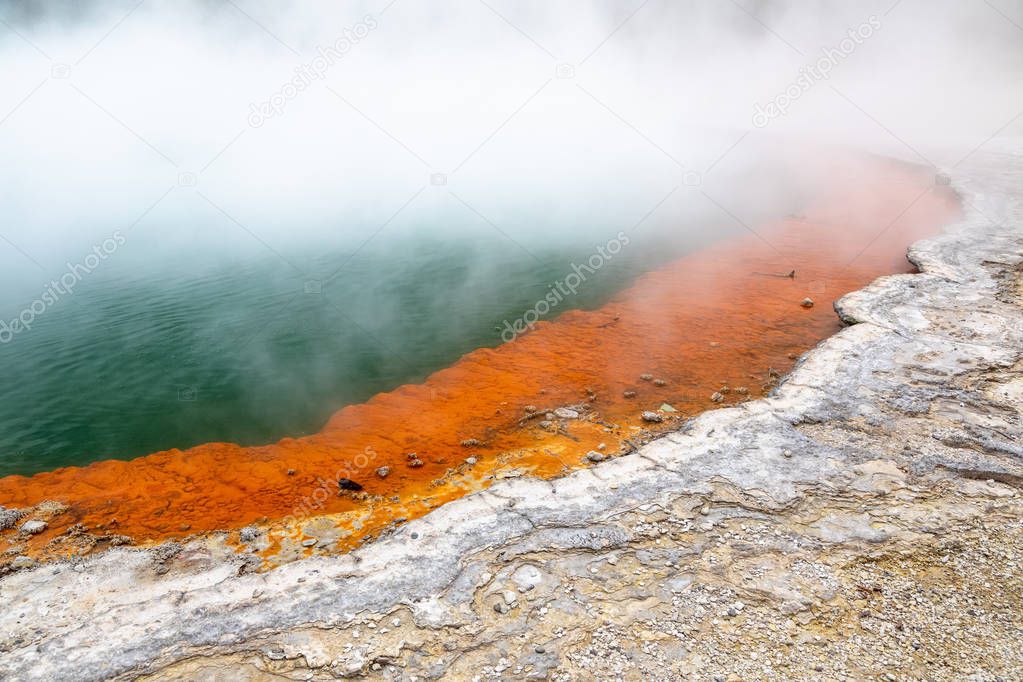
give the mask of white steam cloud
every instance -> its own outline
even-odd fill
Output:
[[[1017,0],[832,2],[623,0],[558,2],[496,0],[315,2],[133,0],[129,2],[0,2],[0,261],[4,288],[33,290],[115,230],[124,230],[132,253],[218,260],[251,250],[283,254],[365,241],[379,230],[450,235],[495,228],[522,246],[579,237],[595,243],[630,227],[659,204],[650,221],[700,227],[700,220],[723,217],[702,193],[728,197],[736,214],[753,219],[781,194],[778,177],[794,178],[805,143],[820,141],[891,153],[922,163],[948,166],[993,136],[1023,133],[1023,3]]]

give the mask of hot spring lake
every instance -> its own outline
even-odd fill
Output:
[[[6,381],[0,395],[0,475],[25,474],[112,458],[127,459],[157,451],[219,440],[254,445],[317,432],[334,411],[405,383],[417,382],[475,348],[499,345],[504,322],[518,319],[579,263],[583,263],[616,232],[611,228],[588,239],[554,244],[532,240],[526,248],[496,232],[456,238],[394,237],[335,251],[261,252],[219,263],[159,262],[112,256],[8,343],[0,344],[0,363]],[[699,246],[692,237],[681,244],[652,231],[625,247],[544,318],[550,320],[568,309],[598,307],[638,275]],[[56,266],[51,274],[38,273],[38,286],[0,300],[0,318],[11,321],[65,270]],[[708,230],[717,240],[729,232]]]

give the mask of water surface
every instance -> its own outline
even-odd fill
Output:
[[[0,361],[6,380],[0,399],[0,475],[25,474],[112,458],[127,459],[156,451],[218,440],[253,445],[316,432],[337,409],[406,383],[417,382],[475,348],[499,345],[504,323],[521,317],[578,263],[584,263],[615,232],[595,230],[592,239],[524,247],[500,234],[451,235],[430,227],[324,253],[303,250],[274,253],[264,250],[227,263],[139,266],[121,253],[114,254],[13,341],[0,346]],[[596,307],[638,275],[700,244],[700,238],[681,242],[653,234],[636,239],[546,316],[548,320],[569,309]],[[11,319],[19,313],[19,299],[6,302],[3,318]],[[730,233],[726,230],[704,236],[704,243]]]

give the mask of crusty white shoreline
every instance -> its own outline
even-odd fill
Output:
[[[836,311],[851,325],[809,352],[769,398],[706,413],[635,453],[550,481],[511,479],[447,505],[346,556],[299,560],[263,574],[240,573],[241,558],[197,542],[186,547],[159,576],[153,552],[118,548],[76,563],[49,564],[0,579],[0,678],[14,680],[92,680],[158,674],[169,666],[209,664],[227,670],[239,664],[236,654],[259,658],[270,668],[284,660],[297,679],[372,674],[406,678],[415,673],[460,676],[454,659],[409,656],[412,639],[382,658],[353,648],[326,654],[310,631],[347,633],[368,619],[386,625],[397,612],[407,633],[470,633],[500,628],[502,614],[492,609],[490,584],[522,557],[598,555],[645,540],[626,519],[670,509],[691,509],[696,529],[736,506],[764,515],[784,514],[808,497],[831,498],[856,485],[866,472],[886,471],[908,489],[927,487],[967,469],[973,478],[1023,478],[1023,376],[1023,306],[1005,297],[1006,279],[1018,278],[1023,256],[1023,153],[1018,149],[976,154],[965,167],[952,172],[954,186],[964,197],[965,218],[941,235],[915,244],[908,254],[922,274],[886,276],[838,301]],[[843,522],[819,538],[837,544],[895,541],[899,533]],[[566,660],[543,663],[541,653],[530,668],[552,676]],[[514,667],[495,664],[481,675],[513,675]],[[990,392],[972,379],[995,376],[1000,389]],[[798,611],[802,606],[781,600],[779,608]],[[990,494],[1002,497],[1005,486],[995,483]],[[513,599],[508,610],[526,608]],[[725,505],[722,490],[735,498]]]

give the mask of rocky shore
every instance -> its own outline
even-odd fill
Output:
[[[549,679],[554,680],[1023,679],[1023,278],[1023,147],[977,153],[949,174],[964,203],[965,218],[941,236],[915,244],[908,255],[922,273],[885,277],[835,304],[848,327],[805,355],[770,397],[704,414],[635,452],[553,480],[510,479],[444,506],[345,556],[302,559],[261,574],[230,545],[203,540],[149,550],[115,547],[89,559],[22,568],[0,580],[0,677],[13,680],[184,679]]]

